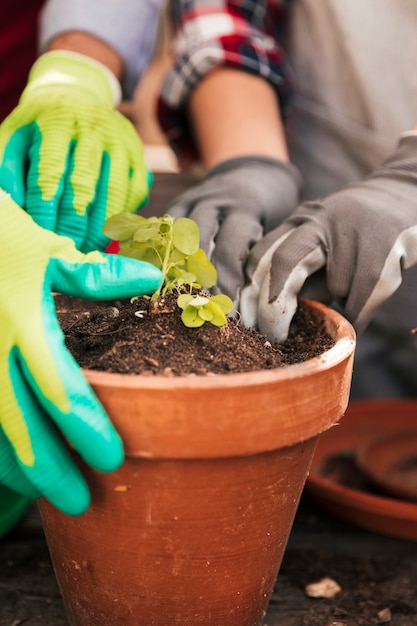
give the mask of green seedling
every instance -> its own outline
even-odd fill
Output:
[[[217,271],[200,246],[200,234],[198,226],[195,221],[188,218],[175,219],[167,214],[159,218],[155,217],[146,218],[137,214],[121,213],[108,219],[103,228],[104,235],[120,243],[119,254],[151,263],[160,269],[164,277],[161,286],[151,297],[153,301],[175,292],[179,294],[177,304],[183,309],[181,317],[184,324],[190,327],[199,327],[207,321],[217,326],[221,326],[227,323],[226,314],[232,310],[233,304],[229,297],[221,294],[208,297],[192,294],[193,290],[199,290],[203,287],[209,289],[217,283]]]
[[[233,305],[231,299],[227,296],[220,294],[209,297],[199,295],[195,296],[188,294],[181,294],[177,301],[178,306],[183,310],[181,317],[184,324],[189,327],[198,327],[203,325],[206,321],[216,326],[223,326],[227,321],[226,314],[232,310]]]

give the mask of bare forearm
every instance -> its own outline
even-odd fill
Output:
[[[263,79],[232,68],[223,67],[210,72],[190,96],[189,112],[204,165],[209,168],[226,159],[247,154],[256,154],[287,161],[288,153],[276,94],[271,86]]]
[[[101,40],[87,33],[75,31],[71,32],[63,33],[51,40],[48,46],[48,51],[55,50],[67,50],[84,54],[104,64],[120,79],[123,72],[123,62],[121,56],[111,47]]]

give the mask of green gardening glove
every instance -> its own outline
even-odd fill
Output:
[[[85,255],[77,250],[73,241],[38,226],[4,191],[0,189],[0,230],[2,237],[0,249],[0,482],[32,499],[43,495],[65,513],[75,515],[86,511],[90,501],[87,485],[67,450],[63,438],[67,439],[88,464],[99,470],[112,472],[123,460],[122,444],[104,411],[85,379],[80,368],[65,347],[64,338],[56,317],[52,292],[92,299],[123,298],[155,291],[163,280],[160,271],[152,265],[136,260],[94,251]]]
[[[105,248],[109,241],[102,233],[102,226],[107,218],[121,211],[134,212],[147,200],[151,180],[144,161],[143,146],[132,123],[114,108],[120,101],[120,86],[115,76],[103,65],[83,55],[65,51],[55,51],[43,54],[33,66],[18,105],[0,127],[0,186],[12,196],[16,203],[27,211],[39,225],[60,235],[71,237],[82,252]]]

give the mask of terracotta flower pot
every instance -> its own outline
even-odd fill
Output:
[[[92,506],[82,517],[66,517],[43,499],[39,503],[45,534],[71,626],[252,626],[261,625],[282,559],[318,437],[337,422],[347,408],[356,335],[348,322],[339,314],[319,304],[311,303],[316,315],[326,318],[326,327],[337,343],[320,357],[279,369],[252,373],[176,378],[128,376],[87,371],[86,375],[125,443],[126,459],[120,470],[106,475],[82,466],[92,491]]]

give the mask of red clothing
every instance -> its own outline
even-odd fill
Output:
[[[37,56],[38,17],[44,0],[3,0],[1,8],[0,31],[0,122],[4,119],[15,107],[26,84],[29,71]]]

